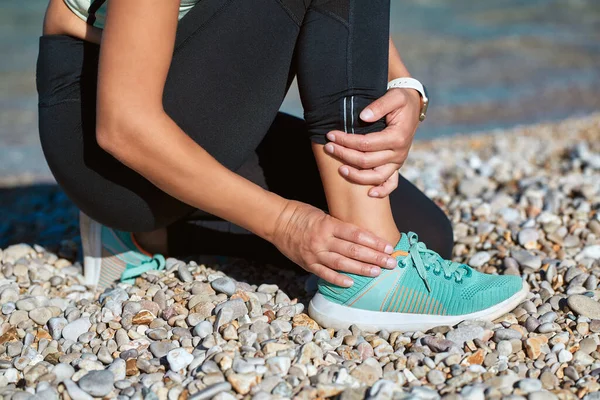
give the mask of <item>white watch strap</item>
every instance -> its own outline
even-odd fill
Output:
[[[407,77],[395,79],[389,82],[387,89],[389,90],[393,88],[404,88],[413,89],[419,92],[421,96],[421,108],[419,116],[419,120],[422,121],[425,119],[429,102],[424,86],[417,80],[413,78]]]
[[[422,98],[427,99],[423,85],[417,80],[413,78],[407,77],[402,78],[398,78],[393,80],[388,83],[387,89],[398,88],[408,88],[416,90],[421,94]]]

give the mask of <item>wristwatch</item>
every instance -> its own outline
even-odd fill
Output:
[[[387,89],[398,88],[407,88],[416,90],[420,94],[421,98],[421,108],[419,116],[419,121],[423,121],[425,120],[428,107],[429,103],[429,100],[425,86],[421,84],[418,80],[408,77],[398,78],[393,80],[388,83]]]

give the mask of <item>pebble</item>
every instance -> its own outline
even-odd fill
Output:
[[[192,395],[187,398],[189,400],[204,400],[213,399],[217,395],[222,392],[226,392],[232,389],[231,383],[227,382],[221,382],[208,386]]]
[[[67,324],[62,330],[62,335],[65,339],[73,341],[77,341],[78,337],[82,334],[88,331],[91,327],[91,323],[89,318],[79,318]]]
[[[540,269],[542,262],[541,257],[537,255],[532,254],[528,251],[524,250],[515,249],[511,251],[512,257],[517,260],[520,265],[526,267],[536,270]]]
[[[537,241],[539,240],[539,235],[536,229],[527,228],[520,231],[518,235],[518,243],[526,249],[535,249],[537,245]]]
[[[220,293],[224,293],[230,296],[235,292],[236,288],[235,283],[232,279],[226,277],[222,277],[216,279],[211,282],[211,286],[215,291]]]
[[[103,397],[109,394],[113,389],[114,385],[114,377],[113,373],[107,370],[100,370],[98,371],[90,371],[79,379],[78,384],[83,391],[95,397]]]
[[[154,356],[155,357],[160,358],[166,356],[168,352],[172,350],[175,346],[172,342],[165,341],[161,341],[159,342],[154,342],[150,345],[149,349]]]
[[[536,379],[532,379],[528,378],[529,379],[524,379],[520,380],[517,384],[518,388],[522,390],[524,393],[529,394],[529,393],[536,392],[542,390],[542,383],[540,380]]]
[[[445,383],[446,379],[445,375],[442,371],[434,369],[430,370],[427,374],[427,379],[431,384],[435,385],[439,385]]]
[[[190,271],[188,266],[184,263],[179,263],[178,271],[178,275],[179,279],[183,282],[191,282],[193,281],[193,277]]]
[[[186,368],[193,360],[195,357],[182,348],[176,348],[169,351],[166,357],[169,364],[171,370],[177,372]]]
[[[479,268],[481,267],[488,262],[491,258],[490,254],[485,251],[481,251],[474,254],[469,261],[469,265],[475,268]]]
[[[464,345],[465,342],[483,338],[485,332],[483,328],[479,326],[475,325],[469,325],[465,326],[460,326],[455,329],[450,331],[446,334],[446,338],[460,346]]]
[[[93,397],[91,396],[80,388],[79,386],[69,379],[68,379],[63,382],[63,384],[64,384],[71,399],[76,400],[93,400]]]
[[[29,318],[30,318],[36,323],[40,325],[46,325],[46,324],[51,317],[52,319],[52,313],[50,309],[46,307],[41,307],[31,310],[29,313]]]
[[[567,302],[570,309],[577,314],[586,317],[593,319],[600,319],[600,303],[586,296],[582,295],[573,295],[568,297]]]
[[[583,129],[572,123],[546,126],[542,141],[532,133],[450,140],[434,152],[413,150],[403,169],[405,176],[425,190],[450,216],[457,240],[453,259],[491,273],[521,275],[530,283],[531,293],[515,310],[491,322],[462,323],[455,327],[438,327],[425,332],[362,331],[357,325],[338,330],[321,328],[305,308],[317,287],[317,279],[277,266],[251,264],[241,260],[219,259],[218,266],[168,258],[165,271],[151,271],[136,279],[135,287],[120,284],[101,292],[80,284],[81,266],[38,246],[21,246],[8,251],[11,258],[22,249],[24,255],[9,262],[0,250],[0,398],[51,398],[92,399],[89,382],[94,373],[112,374],[101,381],[107,398],[121,400],[230,399],[325,398],[388,400],[393,398],[446,399],[450,400],[495,398],[522,399],[582,398],[592,400],[600,386],[595,380],[600,375],[598,290],[600,229],[595,207],[600,197],[600,165],[585,161],[580,154],[600,160],[600,145],[588,138],[597,132],[597,122]],[[67,246],[70,260],[76,258],[78,242]],[[580,153],[581,143],[588,143],[584,153]]]

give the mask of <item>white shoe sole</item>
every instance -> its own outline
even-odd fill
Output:
[[[465,320],[481,320],[492,321],[513,310],[525,299],[529,290],[529,285],[524,280],[522,289],[509,298],[489,308],[474,313],[452,316],[445,316],[422,314],[399,313],[364,310],[345,306],[329,301],[321,293],[317,293],[310,302],[308,312],[311,317],[324,328],[344,329],[354,324],[364,331],[374,333],[384,329],[390,332],[395,331],[406,332],[425,331],[438,326],[453,326]]]
[[[90,218],[82,212],[80,212],[80,230],[83,252],[83,262],[85,283],[88,285],[97,285],[99,281],[102,263],[102,247],[101,232],[102,226],[98,223]]]

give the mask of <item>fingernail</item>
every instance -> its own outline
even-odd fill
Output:
[[[394,250],[393,246],[392,246],[388,244],[389,245],[386,245],[384,252],[388,254],[391,254]]]
[[[352,286],[354,282],[353,281],[352,279],[348,278],[349,279],[344,279],[344,285],[348,287]]]
[[[343,166],[340,170],[340,171],[343,176],[347,176],[349,175],[349,171],[348,168],[344,167]]]
[[[396,260],[393,258],[388,258],[386,262],[387,267],[390,268],[395,268],[396,266]]]
[[[361,119],[365,120],[369,120],[373,118],[374,117],[374,113],[368,108],[367,108],[363,110],[360,115]]]
[[[374,277],[378,276],[380,273],[380,268],[374,267],[372,267],[370,273],[372,277]]]
[[[328,140],[332,141],[330,142],[335,142],[335,135],[332,133],[328,133],[326,136]]]
[[[379,193],[377,191],[373,191],[368,194],[372,197],[379,197]]]
[[[326,152],[330,153],[334,153],[334,146],[330,144],[326,144],[328,145],[325,145],[325,148]]]

